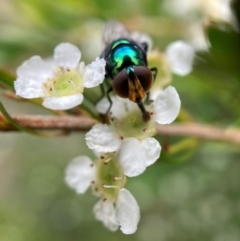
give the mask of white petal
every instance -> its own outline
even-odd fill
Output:
[[[135,105],[137,104],[127,99],[124,99],[117,96],[111,96],[111,99],[113,103],[110,111],[112,112],[111,116],[116,118],[119,119],[123,117],[135,109],[139,108]],[[96,107],[99,113],[101,113],[105,114],[108,109],[110,104],[108,99],[107,98],[103,98],[102,100],[97,103]]]
[[[104,59],[96,58],[97,59],[90,64],[85,67],[85,71],[83,79],[84,83],[84,87],[89,88],[97,86],[102,83],[105,78],[105,67],[106,63]]]
[[[69,187],[70,187],[80,194],[84,193],[87,190],[91,183],[91,181],[95,180],[95,168],[94,164],[92,167],[93,162],[86,156],[80,156],[73,159],[66,169],[65,180]]]
[[[116,211],[118,222],[119,222],[121,231],[125,234],[132,234],[137,230],[137,226],[140,220],[140,210],[136,200],[135,199],[129,191],[123,188],[119,192],[119,194],[116,203]]]
[[[57,66],[73,68],[76,68],[79,62],[81,57],[81,53],[79,49],[75,46],[69,43],[62,43],[57,46],[56,47],[54,51],[54,59]]]
[[[121,145],[117,153],[117,158],[122,168],[125,175],[131,177],[139,175],[145,171],[146,167],[146,160],[147,158],[145,150],[137,139],[133,138],[127,138],[123,140],[122,141]]]
[[[42,103],[44,107],[54,110],[65,110],[70,109],[77,106],[82,103],[83,99],[83,95],[81,94],[77,94],[73,95],[58,97],[48,97],[44,99],[43,103]]]
[[[190,45],[182,41],[177,41],[172,43],[167,47],[166,52],[166,53],[171,69],[173,73],[183,76],[189,74],[192,70],[192,66],[194,58],[194,48]]]
[[[15,91],[17,95],[27,99],[43,97],[45,96],[42,86],[42,84],[40,81],[36,81],[36,79],[26,78],[22,77],[18,77],[16,81],[14,81],[14,85]]]
[[[86,143],[90,149],[92,149],[100,153],[112,152],[116,151],[119,147],[121,143],[121,141],[118,135],[112,126],[111,126],[104,124],[96,124],[98,125],[94,125],[92,129],[87,133],[86,132],[85,140],[86,138]]]
[[[141,142],[142,145],[145,149],[147,157],[146,164],[146,166],[152,165],[155,161],[159,158],[161,150],[161,147],[159,143],[155,138],[150,137],[145,139]]]
[[[95,205],[93,209],[94,214],[96,219],[103,222],[106,227],[112,231],[116,231],[118,228],[118,223],[114,207],[112,202],[104,201],[101,198]]]
[[[34,81],[40,84],[42,84],[48,78],[52,76],[52,64],[44,61],[40,56],[33,56],[28,60],[23,63],[17,70],[17,76],[26,79],[28,79],[33,82]]]
[[[170,86],[165,89],[165,90],[161,92],[153,103],[153,107],[155,112],[155,121],[159,123],[160,124],[169,124],[175,120],[179,113],[181,105],[181,102],[178,94],[175,88],[171,86]]]

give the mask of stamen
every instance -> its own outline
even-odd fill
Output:
[[[144,127],[143,132],[146,132],[147,130],[147,128],[145,128]]]
[[[98,188],[96,186],[94,189],[95,192],[98,192]]]
[[[116,181],[121,180],[123,178],[121,177],[113,177],[113,180]]]
[[[71,69],[67,67],[66,70],[67,71],[69,72],[70,70]]]
[[[110,160],[111,162],[111,158],[107,158],[109,159],[104,160],[104,164],[107,165]]]
[[[76,89],[76,86],[72,79],[68,80],[68,82],[72,84],[73,88]]]
[[[90,167],[93,167],[95,165],[92,163],[91,162]]]
[[[154,101],[155,100],[150,100],[150,103],[153,103]]]
[[[102,187],[105,188],[118,188],[118,186],[113,185],[109,185],[103,184]]]
[[[123,136],[118,137],[122,140],[124,139]]]
[[[105,198],[104,197],[103,202],[106,202],[107,200],[107,198]]]
[[[104,159],[104,156],[102,155],[99,157],[102,159]]]
[[[51,81],[51,90],[52,88],[51,92],[52,90],[55,96],[56,95],[57,97],[56,91],[54,85],[56,82],[54,79]]]
[[[150,112],[150,115],[153,115],[154,113],[155,112]]]
[[[95,182],[93,179],[91,182],[92,185],[96,183]]]

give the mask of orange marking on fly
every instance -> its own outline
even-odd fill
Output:
[[[128,96],[129,100],[134,101],[132,102],[136,102],[136,95],[135,86],[133,82],[129,77],[128,79],[128,85],[129,91]]]
[[[137,98],[141,99],[145,98],[145,92],[138,78],[135,76],[134,82],[135,86],[136,94],[137,92]]]

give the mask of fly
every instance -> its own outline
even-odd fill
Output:
[[[106,79],[108,78],[112,79],[112,83],[107,91],[107,97],[110,104],[106,114],[108,113],[112,105],[112,101],[109,94],[112,90],[119,96],[123,98],[127,98],[131,101],[135,102],[141,110],[143,119],[145,121],[150,121],[150,113],[147,111],[143,102],[147,96],[157,74],[157,68],[153,68],[149,69],[147,66],[147,55],[148,45],[146,42],[142,42],[132,39],[131,35],[125,27],[120,23],[116,21],[110,21],[105,26],[103,33],[103,40],[105,47],[101,55],[101,57],[105,59],[106,63]],[[103,85],[100,86],[104,95]]]

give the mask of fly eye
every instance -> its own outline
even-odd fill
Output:
[[[128,98],[129,93],[128,80],[128,75],[126,71],[127,70],[122,70],[115,76],[113,80],[113,84],[112,86],[115,93],[119,96],[123,98]]]
[[[145,92],[148,92],[150,89],[152,85],[153,81],[153,77],[152,73],[148,68],[141,66],[135,66],[134,68],[134,72],[138,78]]]

